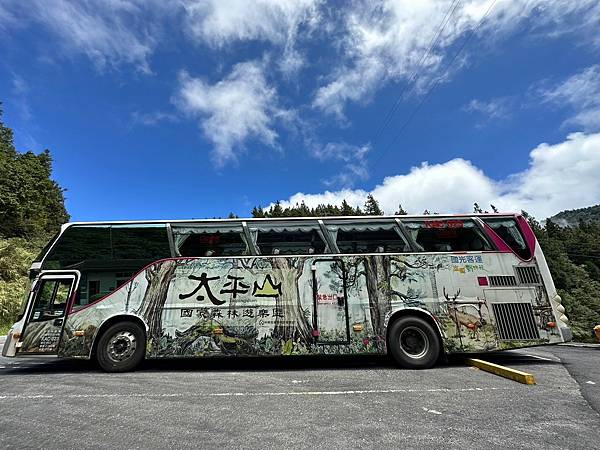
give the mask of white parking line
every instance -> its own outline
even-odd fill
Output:
[[[535,355],[527,354],[527,358],[528,357],[540,360],[547,361],[556,362],[560,362],[560,359],[558,358],[553,359],[549,358],[547,358]]]
[[[213,397],[260,397],[283,396],[322,396],[353,395],[382,394],[436,393],[435,392],[449,393],[468,392],[481,392],[488,391],[509,390],[513,389],[504,387],[500,388],[495,387],[483,388],[476,387],[474,388],[459,388],[455,389],[443,388],[421,389],[382,389],[360,390],[328,391],[300,391],[266,392],[234,392],[212,393],[125,393],[99,394],[32,394],[28,395],[24,394],[10,394],[0,395],[0,400],[29,399],[29,400],[44,399],[77,399],[81,398],[85,399],[92,398],[177,398],[202,397],[206,398]]]

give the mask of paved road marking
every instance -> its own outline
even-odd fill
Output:
[[[535,355],[527,354],[526,356],[530,358],[553,362],[560,362],[560,359],[558,358],[553,358],[555,359],[543,357]]]
[[[30,399],[34,400],[39,399],[44,399],[115,398],[159,398],[220,397],[258,397],[281,396],[305,396],[350,395],[383,394],[427,393],[442,392],[452,393],[463,392],[478,392],[491,391],[510,390],[510,388],[502,387],[496,387],[482,388],[477,387],[473,388],[458,388],[454,389],[444,388],[420,389],[383,389],[332,391],[305,391],[271,392],[232,392],[197,394],[199,393],[128,393],[94,394],[10,394],[0,395],[0,400]]]

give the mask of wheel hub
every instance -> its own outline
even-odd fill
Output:
[[[399,337],[399,346],[403,353],[404,353],[409,357],[415,359],[421,358],[429,351],[429,340],[426,334],[419,328],[412,326],[410,326],[403,329]]]
[[[137,347],[137,342],[134,334],[128,331],[120,331],[113,336],[109,341],[107,347],[107,353],[111,360],[115,362],[120,362],[127,359],[133,355]]]

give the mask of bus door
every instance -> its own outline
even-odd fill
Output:
[[[31,300],[32,304],[28,307],[27,319],[18,346],[18,354],[57,354],[59,344],[71,298],[77,287],[78,278],[77,274],[43,274],[35,284]]]
[[[313,313],[313,326],[317,333],[319,343],[328,344],[348,344],[350,340],[346,283],[346,274],[344,264],[341,259],[333,258],[331,259],[317,259],[312,263],[314,308]]]

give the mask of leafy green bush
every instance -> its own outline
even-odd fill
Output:
[[[9,239],[0,239],[0,325],[6,325],[15,321],[20,308],[21,302],[27,290],[28,282],[28,271],[31,263],[39,251],[41,246],[26,240],[18,238],[11,238]]]

